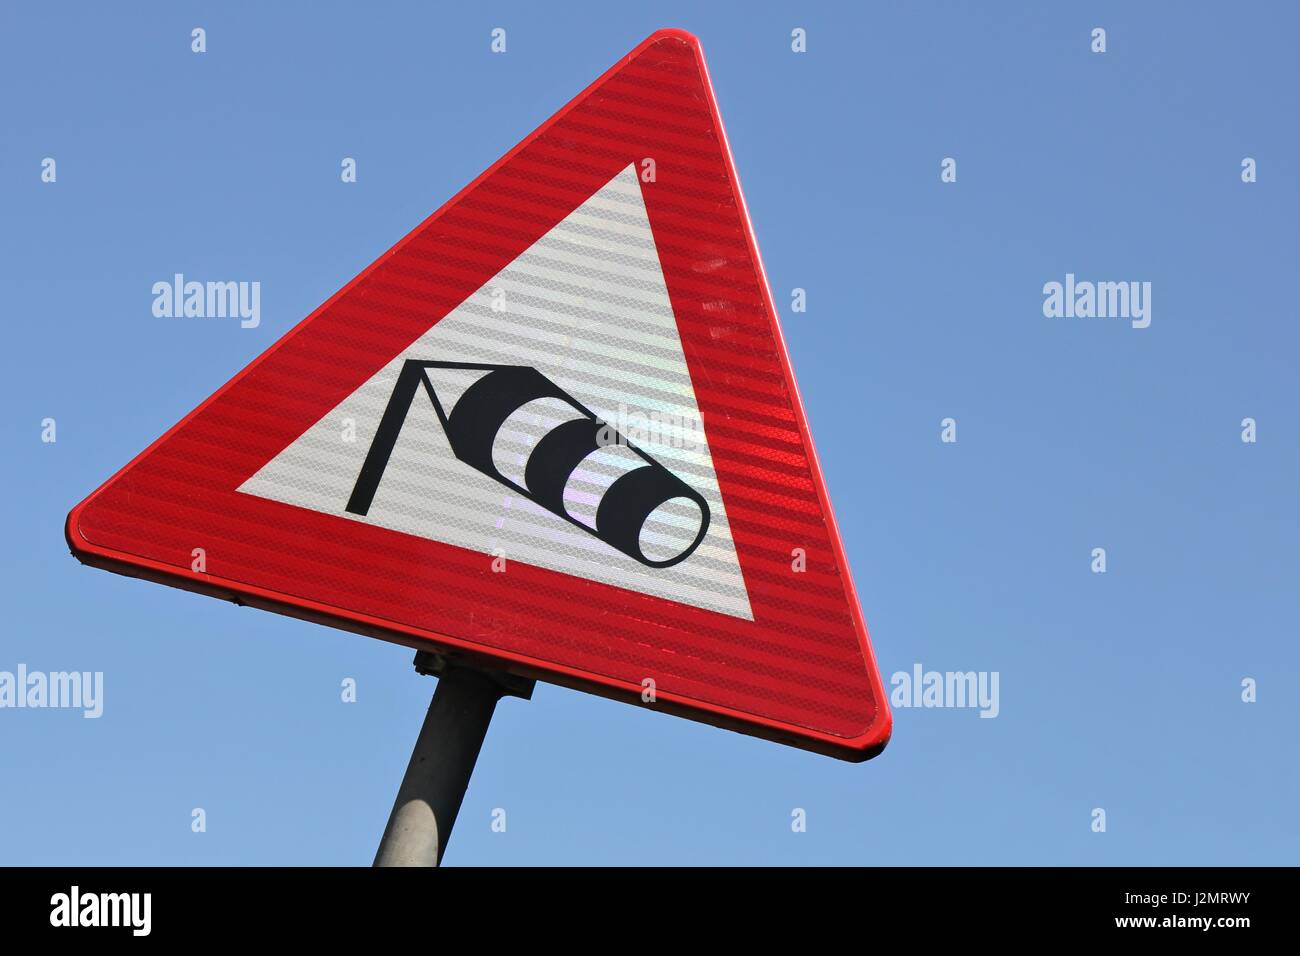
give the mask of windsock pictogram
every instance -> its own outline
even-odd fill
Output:
[[[697,549],[709,528],[710,510],[703,496],[599,418],[534,367],[426,361],[412,359],[403,365],[347,504],[348,513],[367,515],[404,423],[421,389],[428,395],[456,458],[648,567],[666,568],[685,560]],[[439,390],[442,377],[473,381],[452,401],[452,389]]]

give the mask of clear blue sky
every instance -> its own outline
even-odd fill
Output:
[[[413,674],[406,649],[82,567],[67,554],[61,527],[67,510],[655,28],[681,26],[701,37],[777,302],[805,287],[809,310],[782,321],[881,668],[998,671],[1002,712],[897,709],[892,745],[874,762],[851,765],[550,686],[499,708],[445,861],[450,864],[620,863],[1077,864],[1296,863],[1300,844],[1295,736],[1300,720],[1296,257],[1300,216],[1298,16],[1291,5],[854,3],[509,5],[277,3],[17,4],[0,12],[0,296],[4,309],[0,669],[104,671],[105,713],[0,709],[0,863],[369,864],[434,684]],[[262,325],[155,319],[150,286],[174,274],[262,282]],[[1152,324],[1043,317],[1043,285],[1065,277],[1152,282]],[[341,157],[358,159],[358,184],[339,183]],[[507,29],[508,53],[489,53],[489,30]],[[958,420],[958,443],[940,443],[940,419]],[[208,53],[190,53],[192,27],[207,28]],[[1092,548],[1107,548],[1107,574],[1090,573]],[[807,29],[808,53],[790,52],[791,28]],[[339,702],[344,677],[358,680],[358,703]],[[942,158],[958,160],[958,182],[940,183]],[[39,182],[45,156],[57,159],[57,184]],[[1107,29],[1107,53],[1088,50],[1095,26]],[[43,418],[57,419],[57,444],[40,442]],[[1258,183],[1240,181],[1245,156],[1258,160]],[[1258,420],[1258,443],[1239,440],[1246,416]],[[1240,701],[1244,677],[1258,681],[1258,703]],[[507,833],[490,832],[494,807],[507,809]],[[1107,833],[1090,831],[1092,808],[1107,810]],[[192,808],[206,809],[207,833],[191,833]],[[807,810],[807,833],[790,831],[794,807]]]

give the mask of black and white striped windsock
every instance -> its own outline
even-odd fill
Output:
[[[527,366],[494,365],[408,360],[403,366],[346,508],[358,516],[367,514],[410,408],[421,388],[429,395],[456,458],[649,567],[671,567],[695,552],[707,531],[711,514],[704,497],[600,419],[535,368]],[[475,378],[454,402],[439,393],[438,377],[445,373]]]

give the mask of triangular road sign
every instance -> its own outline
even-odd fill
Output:
[[[72,551],[84,562],[458,657],[467,662],[579,688],[849,759],[872,757],[888,740],[891,721],[699,46],[691,35],[667,29],[654,34],[73,510],[66,528]]]

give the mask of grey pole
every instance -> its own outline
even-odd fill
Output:
[[[403,866],[430,867],[439,866],[498,699],[506,695],[531,697],[533,681],[448,664],[435,655],[422,651],[416,655],[416,670],[423,674],[438,673],[438,683],[414,749],[373,864],[377,867]]]

